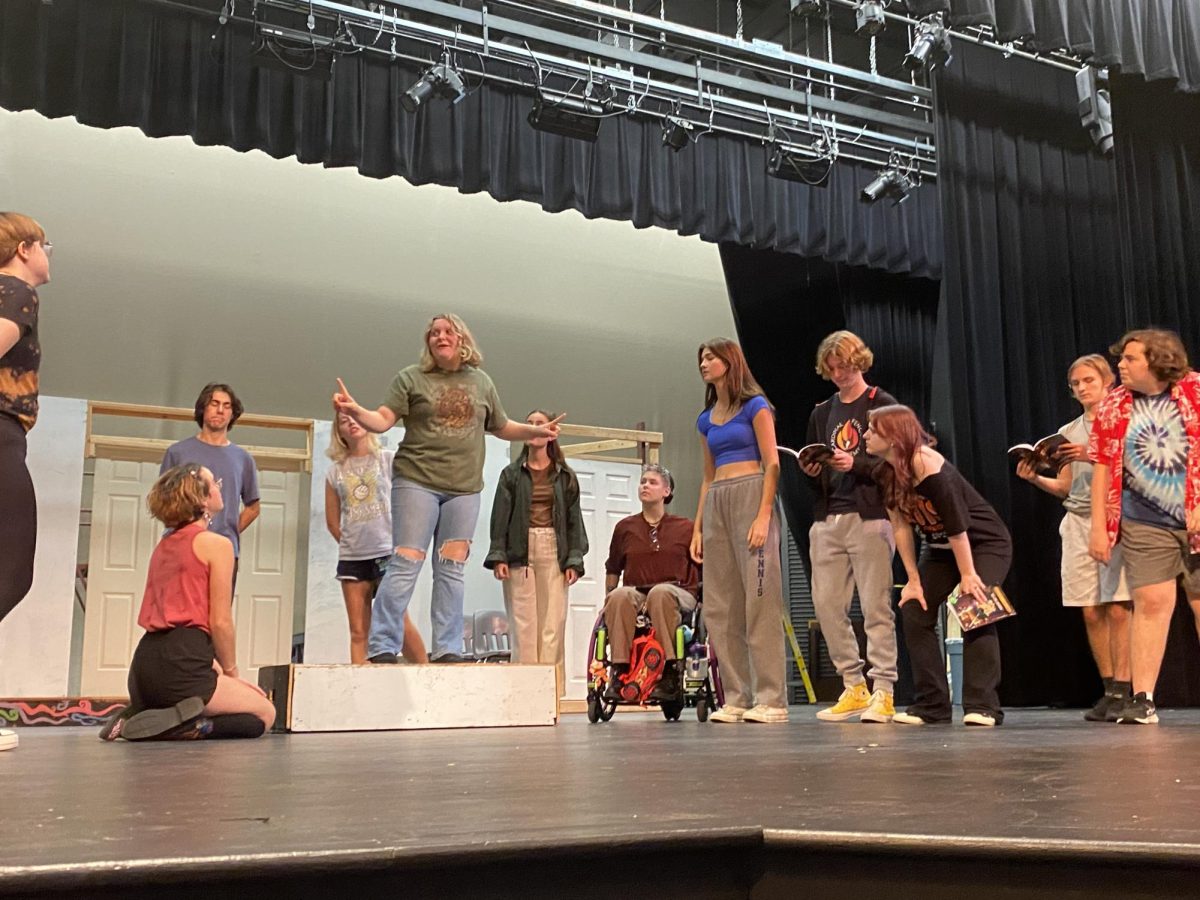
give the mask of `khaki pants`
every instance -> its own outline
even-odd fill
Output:
[[[761,705],[778,708],[787,707],[785,686],[786,654],[784,643],[781,568],[779,552],[780,525],[773,511],[765,547],[752,553],[747,547],[747,536],[761,503],[763,479],[761,474],[713,482],[707,494],[703,514],[704,619],[717,653],[727,706],[745,708]]]
[[[556,678],[560,697],[564,683],[564,636],[567,607],[567,587],[564,573],[559,567],[556,538],[554,528],[530,528],[529,533],[527,566],[511,568],[509,577],[502,584],[514,662],[549,664],[556,666]]]
[[[857,586],[867,639],[867,652],[873,689],[892,692],[897,676],[897,639],[892,599],[894,536],[888,519],[863,520],[857,512],[829,515],[824,521],[814,522],[810,530],[810,567],[814,608],[832,661],[846,688],[864,682],[864,664],[850,618],[853,593]]]
[[[648,593],[643,593],[632,587],[619,587],[605,597],[604,618],[607,629],[612,663],[629,663],[631,646],[636,628],[637,611],[644,607],[656,634],[656,638],[664,648],[666,659],[675,659],[675,634],[681,620],[680,609],[693,609],[697,603],[689,593],[676,585],[662,584],[651,588]]]

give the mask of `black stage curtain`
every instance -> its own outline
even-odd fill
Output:
[[[740,342],[755,375],[776,408],[778,443],[797,449],[805,445],[807,424],[813,405],[833,394],[833,386],[815,373],[815,354],[820,341],[832,331],[846,328],[861,336],[875,353],[875,364],[866,379],[883,387],[924,416],[929,403],[933,345],[939,288],[937,281],[893,275],[884,272],[723,243],[721,257]],[[788,522],[805,558],[808,554],[808,530],[812,521],[812,497],[808,484],[792,457],[781,453],[781,496]]]
[[[1007,584],[1020,616],[1001,626],[1004,674],[1001,699],[1008,705],[1080,704],[1092,702],[1100,691],[1079,612],[1061,608],[1057,525],[1063,513],[1057,500],[1016,478],[1005,454],[1008,446],[1047,435],[1080,413],[1066,387],[1066,370],[1073,359],[1087,352],[1101,352],[1125,330],[1115,165],[1095,154],[1077,116],[1073,75],[959,41],[953,65],[940,74],[937,89],[939,157],[947,260],[940,313],[944,329],[937,365],[947,380],[935,386],[934,415],[951,426],[941,429],[944,450],[1011,526],[1015,547],[1014,565]]]
[[[943,259],[935,193],[923,190],[897,209],[859,204],[856,194],[874,175],[872,168],[839,161],[825,189],[768,178],[762,142],[709,134],[677,154],[662,146],[659,119],[624,116],[604,120],[595,145],[541,133],[527,125],[533,90],[489,83],[453,107],[435,100],[413,117],[405,114],[397,101],[416,78],[419,69],[366,53],[339,57],[330,82],[258,66],[251,60],[249,27],[216,27],[221,0],[186,0],[204,15],[140,0],[5,0],[0,5],[0,105],[13,110],[34,109],[49,117],[76,116],[82,123],[99,127],[138,126],[149,136],[190,135],[200,145],[222,145],[331,166],[353,166],[369,177],[401,176],[415,184],[438,183],[469,193],[486,191],[498,200],[529,200],[552,212],[575,208],[587,216],[631,221],[636,227],[659,226],[712,241],[742,243],[900,273],[937,277]]]
[[[1129,318],[1133,325],[1158,324],[1178,332],[1187,346],[1193,366],[1200,367],[1200,95],[1180,93],[1164,82],[1149,82],[1133,77],[1119,77],[1112,84],[1117,167]],[[1156,696],[1163,705],[1200,705],[1200,656],[1193,617],[1181,591]]]
[[[1150,80],[1167,79],[1183,91],[1200,92],[1200,4],[1194,0],[907,0],[908,11],[920,17],[935,12],[949,12],[951,24],[959,26],[985,25],[993,27],[1000,42],[1025,39],[1038,51],[1065,49],[1084,56],[1094,65],[1117,67],[1123,74],[1138,74]]]

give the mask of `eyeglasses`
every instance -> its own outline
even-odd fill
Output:
[[[47,258],[51,257],[53,252],[54,246],[50,241],[47,240],[42,242],[42,246],[45,254]]]

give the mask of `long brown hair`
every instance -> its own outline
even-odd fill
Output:
[[[1180,380],[1191,371],[1186,350],[1180,338],[1175,332],[1158,328],[1148,328],[1129,331],[1108,349],[1114,356],[1121,357],[1128,343],[1136,341],[1142,343],[1149,369],[1157,380],[1173,385]]]
[[[912,459],[920,447],[936,445],[936,440],[926,432],[912,409],[899,403],[872,409],[869,414],[869,427],[877,435],[891,443],[893,451],[893,463],[879,466],[876,477],[881,484],[885,506],[907,514],[917,506],[917,495],[915,489],[916,477],[912,464]]]
[[[704,351],[708,350],[722,361],[727,367],[725,378],[729,397],[739,405],[756,396],[765,396],[764,392],[751,373],[741,348],[736,342],[724,337],[717,337],[702,343],[697,352],[697,366],[701,362]],[[717,391],[713,384],[706,385],[704,410],[712,409],[717,400]]]

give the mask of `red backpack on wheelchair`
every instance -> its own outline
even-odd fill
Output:
[[[620,676],[621,685],[618,691],[623,701],[644,703],[661,676],[665,665],[665,652],[658,640],[653,628],[649,628],[646,633],[635,638],[631,646],[629,670]]]

